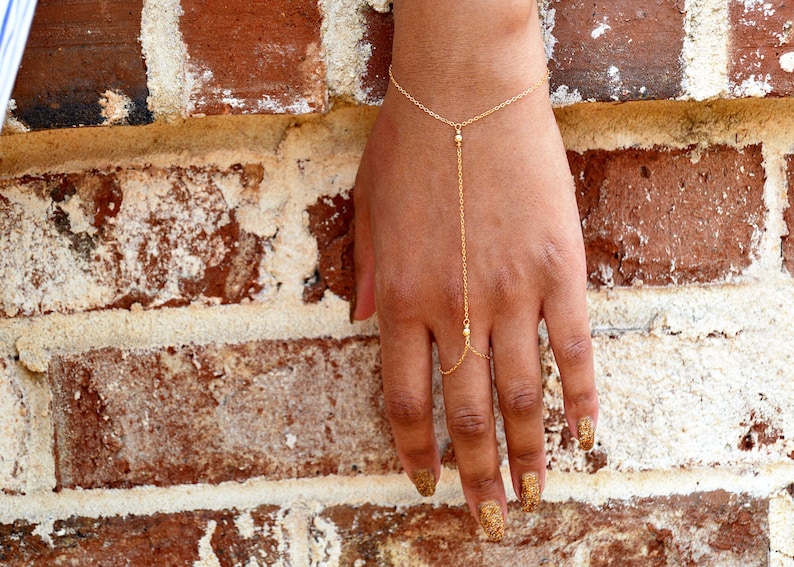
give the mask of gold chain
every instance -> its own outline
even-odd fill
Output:
[[[463,352],[456,363],[450,369],[445,370],[439,365],[438,369],[442,375],[450,375],[461,366],[466,356],[470,352],[483,359],[490,360],[491,356],[477,351],[471,344],[471,338],[469,307],[467,257],[463,179],[462,144],[463,139],[462,132],[463,128],[500,110],[525,97],[536,90],[548,79],[550,74],[548,70],[541,79],[524,91],[482,113],[462,122],[455,122],[443,117],[425,106],[404,89],[396,80],[393,75],[391,66],[389,66],[389,78],[400,93],[416,106],[433,118],[455,129],[454,141],[456,145],[459,208],[460,220],[461,250],[464,316],[463,323],[463,334],[465,341]]]

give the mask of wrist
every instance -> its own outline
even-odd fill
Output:
[[[392,59],[395,76],[418,98],[427,104],[453,112],[470,109],[470,101],[490,101],[521,91],[545,73],[546,63],[536,2],[531,0],[396,0],[394,6],[395,28]]]

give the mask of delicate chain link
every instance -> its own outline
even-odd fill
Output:
[[[442,116],[431,110],[406,91],[396,80],[393,75],[391,64],[388,70],[389,78],[399,92],[415,105],[427,114],[437,120],[459,130],[508,106],[532,93],[545,83],[550,76],[549,70],[534,84],[524,91],[484,112],[463,122],[454,122]]]
[[[465,121],[457,123],[443,117],[425,106],[404,89],[395,79],[390,65],[388,72],[390,80],[398,90],[412,103],[433,118],[455,129],[454,140],[456,144],[457,164],[458,192],[460,223],[464,320],[463,318],[463,335],[465,339],[464,350],[456,363],[446,371],[439,365],[438,369],[443,376],[451,374],[460,367],[469,351],[483,359],[490,360],[491,356],[477,351],[471,344],[468,287],[467,250],[466,241],[462,151],[462,129],[467,126],[498,111],[523,98],[539,88],[549,78],[550,74],[548,70],[541,79],[524,91],[484,112]]]

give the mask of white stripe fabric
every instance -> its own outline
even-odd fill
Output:
[[[8,101],[12,91],[29,32],[37,0],[0,0],[0,129],[5,118]]]

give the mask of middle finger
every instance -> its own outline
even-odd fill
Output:
[[[546,469],[545,440],[543,421],[543,401],[538,342],[539,311],[527,307],[517,316],[498,322],[492,334],[493,340],[495,382],[499,400],[499,405],[504,421],[505,435],[514,489],[521,502],[524,511],[531,512],[539,505]]]
[[[504,534],[504,519],[506,511],[506,500],[500,472],[493,408],[490,362],[477,356],[473,351],[468,351],[457,369],[443,377],[443,390],[448,428],[451,438],[463,490],[471,512],[480,522],[488,538],[495,541],[501,540]],[[465,340],[459,327],[445,325],[444,332],[436,335],[442,369],[446,371],[452,368],[464,350]],[[489,350],[488,330],[473,325],[470,339],[473,347],[485,355]]]

